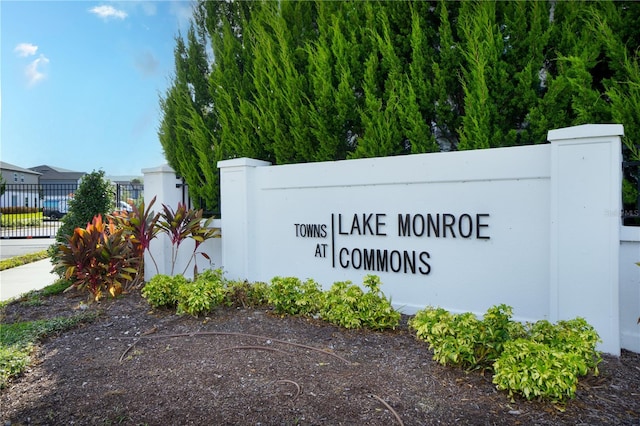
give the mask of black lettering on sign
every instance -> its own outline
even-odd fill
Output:
[[[354,214],[351,218],[351,224],[349,228],[347,228],[347,223],[343,226],[343,219],[342,214],[338,214],[338,233],[341,235],[366,235],[385,236],[387,235],[384,228],[387,224],[383,221],[387,214],[377,213],[371,213],[369,214],[363,213],[361,214]]]
[[[326,257],[326,249],[328,244],[320,243],[316,244],[315,257]]]
[[[345,248],[341,248],[339,252],[339,266],[345,269],[352,268],[357,270],[361,270],[383,272],[393,272],[398,273],[427,275],[432,271],[429,262],[430,256],[429,252],[424,251],[420,252],[405,250],[367,249],[355,248],[351,249]]]
[[[457,216],[451,213],[435,214],[428,213],[426,216],[421,214],[398,214],[398,237],[420,237],[422,236],[440,238],[456,238],[459,236],[463,238],[472,238],[474,235],[476,239],[490,239],[485,228],[489,228],[489,224],[485,222],[485,218],[489,218],[489,214],[477,214],[473,215],[466,213]]]
[[[490,236],[484,235],[482,235],[481,227],[482,228],[488,228],[489,224],[481,223],[481,218],[487,218],[491,215],[487,214],[477,214],[476,217],[477,226],[476,229],[476,238],[481,239],[490,239]]]
[[[458,229],[459,233],[462,238],[468,238],[472,235],[473,231],[473,220],[469,214],[464,214],[459,217],[458,224]]]
[[[309,238],[326,238],[328,234],[327,233],[327,224],[294,224],[296,231],[296,237]]]

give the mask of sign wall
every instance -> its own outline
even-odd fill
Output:
[[[623,132],[621,125],[588,125],[549,131],[549,144],[533,146],[279,166],[247,158],[220,161],[222,200],[222,265],[228,277],[267,282],[276,275],[316,279],[326,290],[336,281],[350,280],[359,284],[367,273],[381,276],[382,289],[404,313],[412,313],[429,305],[442,307],[453,311],[483,313],[491,306],[503,303],[513,306],[516,319],[527,321],[546,319],[553,321],[581,316],[594,325],[604,340],[602,349],[619,354],[618,261],[620,217],[609,212],[620,211],[620,136]]]

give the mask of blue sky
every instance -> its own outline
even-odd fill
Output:
[[[26,168],[44,164],[82,172],[104,169],[106,175],[141,175],[141,169],[166,163],[156,134],[160,120],[159,95],[164,93],[170,82],[174,70],[173,53],[177,31],[187,34],[192,4],[188,1],[14,1],[0,0],[0,157],[2,161]]]

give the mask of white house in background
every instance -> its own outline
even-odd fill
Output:
[[[38,188],[39,180],[41,174],[39,172],[24,168],[8,163],[0,161],[0,173],[5,183],[5,190],[0,199],[0,207],[31,207],[39,205],[40,196]]]

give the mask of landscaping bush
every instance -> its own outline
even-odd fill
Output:
[[[410,321],[409,325],[416,331],[418,338],[427,342],[434,353],[433,359],[444,365],[450,364],[469,369],[491,369],[494,361],[499,357],[505,343],[514,337],[521,337],[525,331],[519,323],[510,321],[513,309],[505,304],[489,308],[482,321],[471,313],[453,314],[441,308],[428,308],[418,312]]]
[[[561,402],[566,399],[574,397],[578,381],[579,370],[582,363],[579,355],[568,352],[562,349],[553,348],[548,345],[525,339],[518,339],[506,343],[502,354],[494,365],[494,373],[493,381],[499,390],[507,390],[510,397],[517,393],[529,400],[540,397],[549,399],[555,402]]]
[[[225,304],[228,306],[243,307],[243,308],[265,306],[268,302],[268,295],[269,289],[268,284],[262,282],[250,283],[245,280],[243,281],[229,281],[226,283],[225,300]]]
[[[210,238],[219,238],[221,234],[219,228],[212,228],[210,225],[214,218],[203,219],[203,210],[188,209],[184,203],[179,203],[175,211],[170,207],[163,204],[163,210],[159,215],[155,225],[163,232],[167,234],[172,244],[172,253],[171,274],[174,274],[179,252],[180,245],[189,238],[194,239],[194,248],[191,256],[182,273],[184,275],[192,261],[194,262],[194,277],[198,275],[196,255],[199,254],[210,261],[209,257],[206,253],[198,251],[200,245]]]
[[[334,283],[329,291],[325,292],[320,310],[321,318],[334,324],[347,328],[359,328],[364,327],[376,330],[394,328],[398,325],[400,318],[400,313],[393,308],[390,300],[386,298],[380,289],[380,282],[379,277],[372,275],[366,275],[363,284],[367,291],[366,293],[358,286],[348,281]]]
[[[196,316],[209,312],[221,303],[227,306],[256,307],[270,304],[275,312],[282,315],[317,315],[330,322],[346,328],[357,328],[364,327],[376,330],[395,328],[400,321],[400,313],[393,309],[391,302],[380,290],[380,281],[377,276],[369,275],[364,280],[365,291],[349,282],[335,283],[330,291],[323,292],[319,284],[310,279],[304,282],[295,277],[274,277],[269,285],[261,282],[251,284],[246,281],[227,281],[223,278],[222,270],[205,270],[192,282],[181,276],[156,275],[142,288],[142,294],[152,307],[176,307],[178,314],[185,313]]]
[[[310,279],[304,282],[295,277],[274,277],[271,282],[268,293],[268,302],[273,306],[275,311],[280,314],[297,315],[309,315],[316,314],[319,310],[321,306],[322,294],[319,284]]]
[[[56,259],[56,266],[65,269],[65,278],[73,280],[72,287],[81,290],[88,290],[95,301],[99,300],[105,292],[115,297],[121,293],[125,287],[126,283],[133,280],[137,271],[138,258],[135,254],[135,249],[130,238],[125,238],[123,234],[124,230],[116,227],[114,223],[105,224],[99,214],[84,228],[77,228],[66,244],[58,244],[58,250],[59,254]]]
[[[453,314],[441,308],[428,308],[418,312],[408,323],[416,332],[418,338],[427,342],[434,353],[433,358],[444,365],[454,365],[470,369],[492,369],[494,373],[493,381],[498,389],[508,391],[510,397],[518,393],[527,399],[545,398],[559,403],[575,395],[578,378],[592,371],[597,374],[597,366],[601,358],[595,347],[600,340],[595,330],[582,317],[553,324],[544,320],[526,326],[510,320],[512,308],[503,304],[489,309],[482,320],[469,313]]]
[[[144,253],[148,252],[157,272],[158,272],[158,267],[153,255],[149,250],[150,243],[162,229],[158,225],[160,213],[154,213],[151,209],[157,197],[154,197],[146,207],[143,199],[140,203],[133,203],[131,212],[125,211],[117,211],[111,216],[118,226],[124,229],[125,235],[132,240],[135,250],[134,254],[138,259],[138,271],[136,275],[138,282],[143,282],[144,278]]]
[[[545,320],[538,321],[531,326],[528,332],[529,340],[544,344],[554,349],[559,349],[577,356],[576,365],[581,376],[585,375],[592,369],[596,375],[598,373],[597,366],[602,360],[601,356],[596,350],[597,344],[601,341],[595,329],[583,318],[578,317],[574,319],[558,321],[555,325]]]
[[[172,276],[157,274],[149,281],[145,285],[142,289],[141,294],[153,308],[175,308],[178,301],[178,290],[181,285],[188,282],[186,278],[182,275]]]
[[[205,314],[221,304],[225,299],[225,285],[221,270],[207,270],[198,275],[195,281],[191,282],[181,282],[178,287],[178,293],[177,314],[186,313],[196,317],[201,314]]]
[[[56,235],[56,240],[60,243],[66,243],[73,233],[76,228],[85,228],[92,220],[94,216],[101,215],[104,217],[112,210],[113,204],[113,193],[110,182],[104,178],[104,171],[100,170],[83,176],[78,188],[74,195],[68,202],[69,210],[62,220],[63,224],[59,229]]]
[[[418,338],[428,343],[435,360],[444,365],[453,365],[468,369],[494,370],[493,382],[501,390],[506,390],[511,398],[518,393],[528,399],[543,398],[558,402],[574,397],[579,377],[589,372],[598,373],[597,366],[601,358],[595,347],[600,340],[594,329],[582,317],[553,324],[543,320],[526,326],[511,320],[512,308],[503,304],[489,308],[481,320],[471,313],[453,314],[444,309],[430,307],[420,311],[409,321],[410,328],[414,329]],[[322,319],[345,328],[366,328],[378,330],[397,327],[400,315],[380,290],[380,278],[374,275],[367,275],[362,283],[367,291],[348,281],[334,283],[329,291],[322,292],[318,283],[310,279],[304,282],[294,277],[274,277],[269,285],[262,283],[251,284],[246,281],[225,282],[221,270],[207,270],[191,283],[180,275],[173,277],[157,274],[143,289],[143,295],[153,307],[177,306],[177,314],[186,313],[195,316],[208,312],[223,303],[229,306],[260,306],[267,302],[272,305],[275,312],[285,315],[310,315],[319,314]]]

